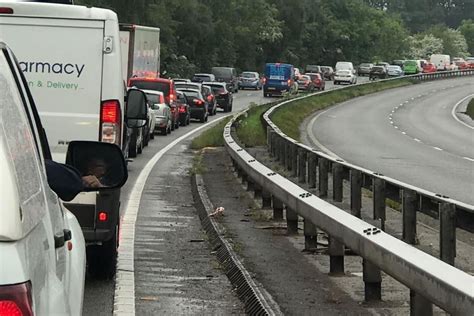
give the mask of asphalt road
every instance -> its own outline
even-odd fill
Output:
[[[317,114],[309,123],[306,129],[311,142],[332,154],[352,163],[404,182],[474,205],[474,128],[455,118],[461,115],[454,110],[456,104],[464,98],[474,93],[474,83],[471,78],[464,78],[431,82],[387,91],[351,100]]]
[[[144,149],[142,154],[135,158],[133,162],[129,163],[129,178],[122,190],[122,210],[124,210],[129,198],[131,191],[140,172],[148,161],[160,150],[177,138],[202,125],[196,121],[192,121],[191,124],[185,127],[181,127],[167,136],[156,135],[154,140],[150,141],[148,146]],[[96,280],[87,276],[84,298],[84,302],[83,315],[112,315],[115,285],[115,280]],[[233,113],[238,112],[248,107],[252,102],[259,104],[268,102],[268,99],[264,98],[261,91],[244,90],[234,95]],[[217,115],[209,118],[209,123],[225,114],[219,110]],[[169,160],[174,156],[165,156],[159,165],[165,164],[169,164]],[[186,161],[185,169],[189,167]],[[176,162],[176,166],[179,166],[179,162]],[[191,139],[199,133],[190,137]],[[176,147],[180,147],[179,143]]]
[[[181,127],[167,136],[156,135],[154,140],[151,140],[149,144],[137,158],[128,166],[129,174],[128,180],[122,190],[122,210],[126,209],[130,194],[133,187],[140,172],[151,158],[160,150],[169,144],[175,139],[202,125],[196,121],[185,127]],[[83,315],[111,315],[113,310],[115,284],[115,280],[96,280],[88,276],[86,280]],[[261,91],[245,90],[240,90],[234,97],[233,114],[246,108],[252,103],[261,104],[272,101],[272,99],[264,98]],[[169,166],[171,162],[186,151],[188,140],[200,134],[201,130],[184,141],[175,146],[170,155],[165,155],[154,169],[158,169],[162,166]],[[185,168],[190,168],[188,158],[174,163],[181,171]],[[173,197],[168,188],[159,188],[161,194],[169,194],[169,199],[170,204],[175,205],[177,201],[172,201]],[[343,86],[334,86],[332,82],[326,81],[326,90],[338,88]],[[225,114],[219,110],[217,115],[208,119],[210,123]],[[137,295],[143,295],[153,302],[153,298],[137,291]],[[366,78],[359,78],[358,83],[362,83],[369,80]],[[146,192],[152,183],[148,183],[144,190]],[[185,201],[179,205],[187,205],[190,203]],[[145,209],[139,213],[147,213]],[[147,208],[147,203],[143,203],[144,207]],[[145,245],[135,245],[139,248]],[[177,247],[177,244],[169,246]],[[183,300],[178,304],[183,304]],[[140,281],[146,281],[145,278]],[[153,170],[153,174],[157,170]]]

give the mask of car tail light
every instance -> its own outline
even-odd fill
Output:
[[[287,81],[287,85],[290,86],[291,86],[291,79],[288,79]]]
[[[180,106],[178,110],[180,114],[181,113],[185,113],[186,112],[186,108],[184,106]]]
[[[193,102],[194,103],[199,106],[200,106],[204,105],[204,101],[199,99],[194,99]]]
[[[12,8],[4,7],[0,7],[0,14],[13,14],[14,12]]]
[[[113,143],[120,145],[121,137],[120,139],[121,123],[121,113],[120,104],[118,100],[108,100],[102,102],[101,106],[100,123],[100,141],[104,142]]]
[[[265,77],[263,77],[262,82],[263,80],[263,84],[265,84],[267,82],[267,78]]]
[[[160,102],[161,104],[165,103],[164,97],[161,93],[159,96],[160,98]]]
[[[316,81],[316,85],[317,83],[319,85],[321,82],[320,78],[319,80],[318,78]]]
[[[108,219],[108,215],[107,213],[102,211],[103,212],[99,212],[98,217],[99,221],[102,222],[106,222]]]
[[[12,285],[0,286],[0,315],[17,316],[33,316],[32,306],[31,283],[29,282],[24,283]]]
[[[171,93],[170,92],[169,98],[170,102],[174,101],[176,97],[175,98],[175,94]]]
[[[212,101],[212,95],[208,95],[207,99],[208,101]]]

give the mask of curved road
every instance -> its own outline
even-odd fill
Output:
[[[311,142],[322,149],[349,162],[380,173],[403,182],[474,205],[474,126],[459,119],[457,104],[462,105],[468,97],[474,93],[474,82],[472,78],[467,78],[436,81],[403,88],[394,89],[348,101],[317,114],[308,124],[307,131]]]

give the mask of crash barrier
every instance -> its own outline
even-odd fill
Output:
[[[452,266],[455,254],[455,226],[472,231],[472,227],[462,221],[470,220],[474,211],[472,206],[433,193],[401,182],[331,157],[321,152],[299,143],[283,134],[270,119],[271,113],[280,106],[312,95],[286,101],[272,108],[264,114],[264,119],[267,124],[267,140],[271,154],[279,160],[301,182],[307,182],[310,188],[318,187],[319,197],[327,197],[329,190],[329,176],[332,175],[332,194],[335,201],[342,201],[343,195],[342,183],[344,178],[350,181],[350,195],[351,214],[317,197],[258,162],[232,138],[231,131],[235,118],[228,123],[224,130],[225,146],[231,157],[238,173],[261,198],[264,205],[272,204],[275,218],[282,218],[285,208],[288,233],[297,233],[299,216],[304,219],[305,246],[310,247],[316,243],[316,229],[319,228],[329,235],[330,273],[343,272],[345,247],[349,248],[363,258],[363,277],[365,288],[365,300],[381,300],[381,270],[390,275],[410,289],[410,309],[412,315],[431,315],[433,311],[432,303],[455,315],[471,315],[474,308],[474,277]],[[439,213],[440,225],[440,248],[442,261],[412,246],[416,241],[416,214],[418,210],[434,216]],[[403,236],[400,240],[384,232],[385,210],[386,197],[401,202],[403,213]],[[371,189],[373,193],[373,218],[379,222],[376,226],[360,220],[362,187]],[[473,75],[474,71],[461,71],[455,76]],[[421,80],[427,80],[426,75],[413,75]],[[453,76],[455,72],[447,72],[442,75]],[[435,79],[447,77],[432,77]]]
[[[271,116],[280,106],[291,106],[289,103],[316,95],[334,92],[334,90],[309,95],[282,102],[269,109],[263,116],[263,120],[267,127],[267,144],[270,152],[280,160],[298,179],[300,183],[309,182],[310,188],[316,188],[316,182],[318,182],[319,196],[326,197],[328,190],[328,177],[332,175],[333,183],[333,201],[342,202],[342,188],[343,180],[347,180],[351,185],[351,211],[353,215],[360,217],[361,205],[360,191],[362,187],[372,191],[372,198],[374,207],[373,220],[380,220],[380,226],[384,230],[386,198],[396,202],[401,205],[403,216],[402,226],[403,230],[403,240],[408,243],[415,244],[417,240],[416,222],[417,218],[417,212],[421,212],[439,221],[440,258],[453,266],[456,254],[456,227],[471,233],[474,233],[474,206],[455,200],[443,195],[425,190],[383,175],[374,171],[363,168],[333,157],[296,141],[285,134],[271,121]],[[410,78],[422,81],[468,76],[474,75],[474,70],[468,70],[432,73],[407,76],[399,78],[383,80],[390,81]],[[319,181],[315,180],[318,174]],[[350,89],[350,86],[342,89]]]

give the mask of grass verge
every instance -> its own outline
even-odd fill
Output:
[[[369,94],[388,89],[400,87],[414,84],[417,82],[409,78],[400,80],[382,82],[378,82],[368,85],[353,86],[352,88],[334,90],[324,94],[311,97],[288,104],[281,107],[273,113],[272,120],[285,134],[296,140],[300,140],[300,126],[305,118],[309,117],[315,111],[320,110],[332,105],[343,102],[352,98]]]
[[[191,168],[189,169],[189,173],[190,175],[203,174],[206,170],[206,168],[202,160],[203,160],[203,155],[202,151],[200,152],[198,152],[193,158],[193,162]]]
[[[474,98],[472,98],[469,102],[466,110],[466,114],[470,116],[473,121],[474,119]]]
[[[271,103],[258,106],[254,104],[251,104],[249,111],[238,119],[236,123],[237,128],[236,131],[238,139],[247,147],[261,146],[266,144],[266,130],[262,122],[262,115],[275,103]]]
[[[207,147],[220,147],[224,146],[223,130],[226,124],[230,121],[231,117],[228,117],[214,126],[210,128],[205,131],[200,135],[193,139],[191,143],[191,149],[201,149]]]

